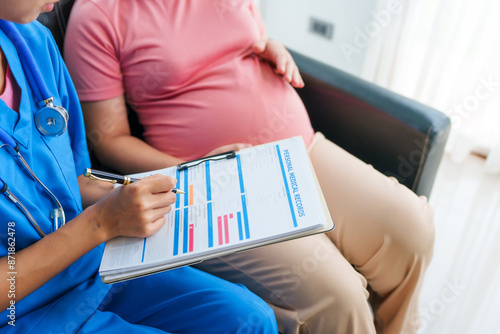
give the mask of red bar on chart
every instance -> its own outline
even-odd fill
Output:
[[[225,243],[228,244],[229,242],[229,234],[228,219],[228,215],[224,215],[224,220],[225,236]]]
[[[218,225],[218,241],[219,245],[222,245],[223,243],[223,238],[222,221],[222,217],[220,216],[217,217]]]
[[[193,251],[194,233],[194,226],[195,225],[191,224],[189,226],[189,240],[188,251],[191,252]]]

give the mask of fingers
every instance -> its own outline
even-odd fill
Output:
[[[149,196],[145,196],[142,200],[143,205],[139,214],[143,222],[136,225],[139,229],[137,232],[137,236],[142,237],[147,237],[154,234],[165,224],[166,220],[165,215],[172,211],[172,205],[176,200],[176,194],[171,191],[176,182],[174,178],[167,177],[160,175],[154,175],[148,178],[147,182],[153,182],[157,187],[148,187],[151,192]],[[166,186],[169,191],[164,191]],[[164,184],[158,185],[158,183],[162,183]]]
[[[154,194],[157,193],[161,193],[170,191],[175,185],[177,181],[172,177],[156,174],[151,176],[141,179],[141,186],[147,191],[149,191]]]
[[[292,85],[293,86],[297,88],[303,88],[304,86],[304,82],[300,74],[299,70],[297,66],[295,66],[295,68],[293,72],[292,79],[293,80],[289,81]]]
[[[260,40],[254,44],[253,49],[258,56],[274,65],[276,73],[283,76],[283,78],[293,86],[297,88],[303,88],[304,83],[298,68],[293,59],[293,58],[286,48],[279,42],[272,40]]]
[[[166,222],[166,220],[165,215],[162,215],[162,216],[151,223],[147,232],[143,237],[147,237],[152,235],[159,231],[161,228]]]
[[[276,65],[275,63],[277,73],[282,75],[286,78],[285,76],[287,72],[288,69],[289,71],[289,58],[287,54],[286,53],[282,53],[276,57]]]
[[[164,214],[153,220],[149,220],[141,224],[130,225],[127,229],[124,229],[122,234],[118,234],[121,236],[128,236],[132,237],[145,238],[157,233],[166,222],[166,218]]]
[[[166,223],[166,219],[165,215],[172,210],[169,205],[168,210],[165,208],[156,209],[151,211],[150,214],[151,216],[145,224],[138,225],[138,229],[135,236],[140,237],[148,237],[154,234],[160,230],[162,226]]]
[[[176,199],[176,195],[170,191],[168,192],[156,193],[141,197],[133,204],[137,205],[131,211],[121,228],[121,234],[124,235],[140,237],[147,237],[152,235],[158,231],[163,226],[166,221],[165,215],[172,211],[172,205]]]
[[[233,146],[233,150],[239,151],[240,150],[251,147],[253,145],[246,143],[238,143],[233,145],[231,146]]]
[[[264,53],[264,52],[266,48],[267,41],[261,39],[255,43],[254,44],[252,48],[252,50],[254,53],[259,54]]]
[[[217,148],[205,154],[205,157],[215,155],[234,150],[237,151],[241,150],[245,148],[251,147],[253,145],[246,143],[235,143],[233,144],[225,145]]]
[[[290,55],[288,56],[283,56],[277,64],[277,73],[282,75],[284,79],[295,87],[300,88],[304,87],[304,83],[298,68]]]
[[[117,236],[146,237],[151,235],[157,231],[165,222],[164,216],[172,210],[171,205],[176,201],[176,195],[171,191],[177,181],[171,177],[160,175],[153,175],[131,184],[114,189],[101,199],[95,206],[95,219],[101,223],[104,233],[108,239]]]
[[[166,192],[158,193],[153,194],[148,198],[149,208],[153,209],[157,209],[166,208],[167,212],[167,213],[171,211],[170,210],[171,205],[175,203],[176,199],[176,194],[171,191]]]
[[[287,82],[291,83],[293,78],[294,71],[296,70],[296,66],[292,59],[291,58],[291,57],[287,59],[287,62],[285,72],[283,75],[283,76]]]
[[[143,187],[146,195],[140,199],[143,204],[143,211],[149,210],[153,212],[160,210],[164,211],[163,215],[171,211],[171,206],[176,200],[176,194],[171,191],[176,184],[176,180],[170,177],[158,174],[142,179],[139,185]],[[153,220],[161,217],[162,215],[158,216],[154,216],[150,219]]]

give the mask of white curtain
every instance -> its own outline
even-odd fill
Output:
[[[374,21],[361,28],[370,39],[363,72],[364,78],[447,113],[452,119],[452,132],[446,149],[454,160],[460,161],[471,152],[487,157],[485,170],[492,173],[500,173],[500,1],[496,0],[378,0],[376,9],[373,14]]]

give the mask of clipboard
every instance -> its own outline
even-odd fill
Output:
[[[209,259],[328,231],[334,229],[334,224],[301,136],[288,139],[252,147],[237,152],[231,151],[183,163],[176,166],[152,172],[130,175],[137,178],[159,173],[175,177],[178,181],[177,188],[184,190],[186,194],[177,196],[175,207],[167,216],[167,223],[153,236],[146,238],[119,237],[107,242],[99,271],[103,283],[115,283],[202,262]],[[216,190],[217,182],[225,184]]]

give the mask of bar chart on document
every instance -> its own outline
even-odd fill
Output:
[[[270,145],[264,145],[240,152],[233,158],[214,161],[208,160],[183,170],[169,168],[159,171],[134,175],[138,177],[145,177],[159,172],[177,179],[176,187],[186,193],[176,195],[177,199],[168,215],[166,224],[155,234],[147,238],[117,238],[107,242],[101,266],[101,273],[114,274],[130,266],[136,269],[146,268],[156,264],[192,258],[226,249],[238,248],[244,244],[258,243],[278,237],[282,238],[304,231],[320,229],[326,225],[324,210],[318,203],[318,192],[313,174],[306,172],[310,170],[309,161],[302,156],[295,156],[296,146],[304,143],[300,140],[288,140]]]

